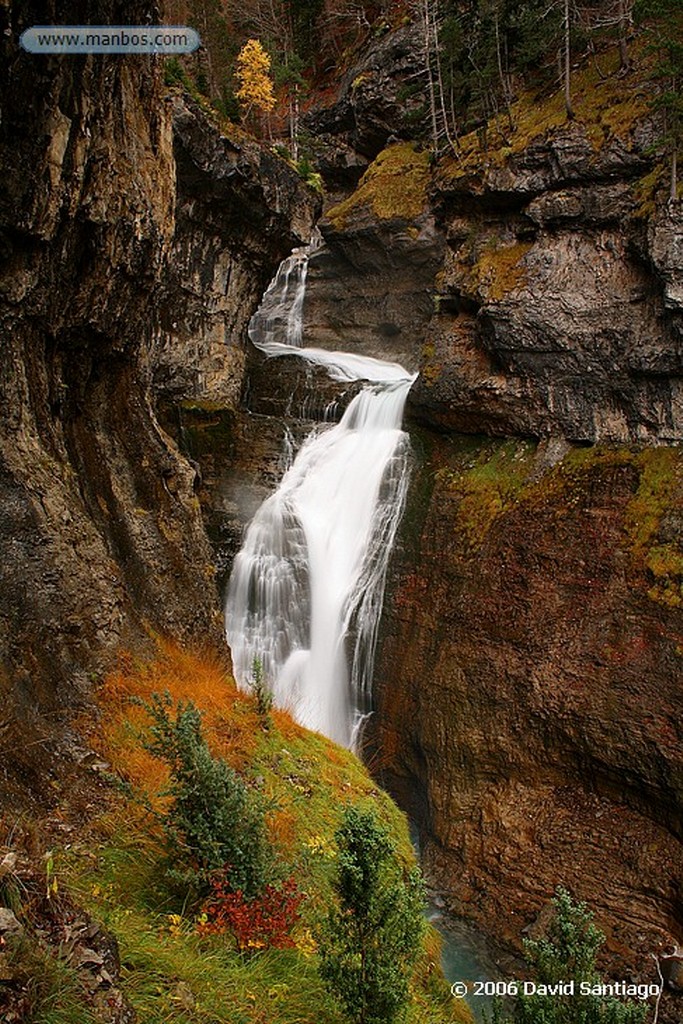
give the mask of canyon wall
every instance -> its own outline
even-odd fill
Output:
[[[236,402],[243,382],[242,329],[279,259],[309,234],[316,204],[292,170],[251,143],[228,140],[200,111],[164,94],[161,63],[142,57],[48,57],[25,54],[16,43],[23,26],[55,22],[142,23],[160,18],[155,5],[110,3],[90,4],[11,3],[0,8],[2,126],[0,130],[0,315],[3,355],[0,371],[0,535],[2,586],[0,605],[0,685],[6,776],[30,784],[36,769],[43,773],[35,791],[45,790],[44,767],[57,724],[87,698],[90,687],[122,647],[138,649],[155,633],[222,645],[222,625],[213,558],[196,498],[197,474],[156,420],[152,382],[164,393],[214,395]]]
[[[681,832],[683,800],[681,657],[683,633],[683,488],[681,383],[683,367],[683,217],[680,203],[667,202],[665,169],[652,153],[663,128],[647,109],[642,65],[602,81],[586,68],[575,77],[577,119],[567,123],[559,99],[521,99],[513,111],[517,129],[463,137],[458,153],[440,160],[424,189],[427,204],[398,223],[416,239],[421,218],[429,217],[434,244],[428,271],[411,279],[415,295],[396,317],[402,332],[395,356],[421,368],[409,399],[408,420],[416,458],[410,499],[389,578],[375,678],[376,714],[365,736],[372,764],[421,827],[426,868],[449,908],[517,952],[558,883],[589,901],[609,939],[608,969],[621,978],[635,972],[653,981],[649,952],[680,942],[683,925]],[[392,197],[392,182],[412,176],[411,146],[393,142],[370,167],[352,196],[328,212],[321,225],[328,248],[340,266],[361,233],[373,243],[388,233],[377,197]],[[382,266],[388,281],[409,277],[413,259],[391,241]],[[316,323],[319,284],[313,274],[310,317]],[[677,1009],[664,1002],[661,1019],[676,1020]]]
[[[376,677],[377,712],[373,734],[385,780],[420,824],[427,869],[452,911],[473,921],[509,948],[516,948],[557,885],[562,883],[591,904],[608,936],[613,971],[651,971],[648,953],[678,941],[683,926],[681,820],[683,785],[681,726],[683,460],[677,449],[572,448],[553,442],[444,438],[417,431],[413,436],[420,456],[387,599]]]
[[[577,84],[575,123],[567,125],[558,107],[520,106],[517,133],[498,145],[475,134],[462,139],[459,155],[433,165],[410,141],[412,96],[401,92],[418,65],[414,33],[406,26],[372,43],[364,62],[346,76],[335,108],[312,114],[310,124],[323,133],[329,180],[356,190],[327,210],[321,225],[325,245],[311,260],[306,342],[377,354],[420,370],[408,411],[416,458],[410,501],[389,580],[376,674],[376,712],[367,741],[379,752],[375,764],[421,825],[428,867],[451,908],[514,947],[560,881],[590,901],[608,932],[613,966],[643,971],[648,950],[681,938],[681,709],[683,468],[679,454],[682,321],[680,204],[665,204],[651,145],[659,134],[636,78]],[[23,25],[55,21],[55,4],[34,2],[0,7],[2,120],[0,134],[0,319],[4,357],[0,366],[0,643],[6,787],[17,777],[44,789],[45,751],[54,763],[54,734],[122,647],[138,650],[155,632],[220,646],[222,630],[212,535],[227,571],[243,522],[281,471],[282,416],[307,397],[289,357],[266,364],[243,347],[245,325],[279,259],[308,238],[320,204],[291,168],[233,129],[226,134],[198,105],[162,88],[161,68],[142,58],[37,58],[21,53],[14,40]],[[158,19],[151,4],[97,4],[99,21]],[[62,21],[94,21],[89,3],[72,2],[58,12]],[[325,404],[337,394],[310,374]]]
[[[560,127],[499,162],[467,169],[453,160],[442,166],[436,177],[436,195],[448,241],[447,255],[437,281],[439,307],[423,357],[421,379],[412,396],[412,411],[419,420],[447,430],[542,437],[555,435],[578,441],[679,442],[683,437],[681,378],[683,373],[682,216],[680,204],[653,203],[650,187],[651,166],[645,150],[656,134],[650,122],[635,120],[630,135],[594,140],[586,123]]]

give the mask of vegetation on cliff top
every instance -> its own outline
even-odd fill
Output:
[[[412,143],[403,143],[390,146],[381,152],[362,177],[357,188],[348,199],[330,209],[327,213],[327,218],[336,229],[343,229],[353,212],[367,210],[380,220],[400,219],[406,221],[415,220],[424,210],[427,199],[427,189],[430,177],[430,157],[427,151],[418,151]]]
[[[220,663],[164,644],[154,662],[143,664],[128,658],[102,689],[99,721],[90,728],[90,742],[124,783],[122,792],[111,792],[88,828],[68,849],[56,852],[52,875],[64,895],[117,940],[122,968],[116,987],[146,1024],[219,1024],[343,1024],[347,1017],[320,977],[317,938],[335,898],[336,833],[346,809],[372,815],[391,838],[397,870],[408,873],[415,863],[404,818],[355,757],[319,735],[307,733],[281,711],[269,710],[266,724],[254,697],[239,693]],[[169,779],[169,763],[144,738],[156,721],[157,743],[163,739],[158,715],[149,718],[154,693],[169,693],[164,703],[172,732],[176,724],[197,739],[196,717],[186,723],[170,708],[196,706],[202,710],[201,729],[213,757],[228,766],[266,810],[265,829],[274,857],[273,891],[297,893],[296,907],[276,934],[288,936],[277,949],[259,937],[240,943],[235,932],[216,926],[217,918],[186,882],[183,866],[192,862],[192,843],[183,851],[183,819],[174,820],[175,852],[172,864],[164,824],[177,796],[178,779]],[[410,981],[406,1024],[438,1024],[468,1020],[468,1014],[450,995],[439,965],[438,939],[430,929],[421,944]],[[60,985],[64,971],[70,972],[63,1002],[49,986],[22,1019],[38,1024],[72,1024],[100,1019],[78,968],[40,939],[33,943],[31,955],[47,958]],[[239,893],[222,904],[225,920],[253,932],[253,917],[239,918]],[[16,909],[31,929],[31,908]],[[271,900],[266,909],[278,914],[284,904]],[[57,1008],[53,1017],[45,1012],[48,1004]]]
[[[670,160],[673,197],[676,193],[676,158],[683,130],[683,53],[677,41],[682,16],[678,0],[610,0],[604,3],[527,0],[514,4],[484,0],[424,0],[423,4],[344,0],[309,0],[215,4],[212,0],[177,0],[178,16],[197,26],[205,43],[200,52],[173,64],[175,77],[234,121],[246,116],[241,47],[258,45],[272,66],[259,80],[268,97],[268,117],[259,124],[264,138],[276,139],[295,161],[313,159],[314,143],[302,128],[301,116],[304,109],[325,107],[339,98],[338,83],[380,36],[411,24],[415,27],[407,74],[394,97],[391,84],[389,102],[406,108],[395,130],[440,154],[450,154],[440,173],[445,184],[522,152],[532,140],[576,124],[596,150],[618,136],[630,146],[633,127],[650,111],[660,125],[652,153]],[[375,69],[364,66],[352,80],[351,92],[375,77]]]
[[[633,477],[631,496],[623,505],[622,516],[625,551],[629,554],[634,577],[651,600],[673,607],[683,606],[683,547],[680,542],[680,523],[683,516],[683,457],[677,448],[632,448],[601,446],[571,448],[555,466],[543,469],[535,443],[517,440],[462,439],[448,464],[436,470],[436,480],[457,503],[455,519],[458,543],[467,557],[476,555],[497,520],[513,507],[525,506],[531,511],[544,510],[557,519],[581,510],[592,501],[596,478],[606,479],[616,472],[630,472]]]
[[[617,47],[612,47],[594,60],[586,62],[574,75],[573,128],[583,132],[595,151],[617,138],[627,145],[633,145],[632,131],[647,112],[651,87],[648,83],[648,64],[641,45],[637,49],[640,58],[632,62],[624,73],[619,74],[619,53]],[[461,138],[457,153],[445,156],[439,164],[436,180],[440,188],[447,190],[460,180],[468,178],[493,166],[502,166],[513,157],[523,152],[536,140],[547,139],[550,134],[569,128],[562,93],[559,89],[549,91],[538,86],[525,88],[511,104],[511,120],[501,113],[489,120],[485,135],[479,130],[471,132]]]

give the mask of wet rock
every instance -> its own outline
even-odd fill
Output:
[[[352,351],[399,363],[409,369],[416,369],[421,343],[433,310],[432,287],[444,242],[429,216],[411,227],[401,222],[381,222],[360,214],[341,231],[323,224],[326,245],[311,257],[304,313],[305,344],[335,350]]]
[[[267,357],[250,345],[248,388],[245,398],[245,403],[250,412],[262,415],[279,417],[287,421],[335,422],[340,419],[349,403],[362,388],[362,381],[343,382],[335,381],[324,367],[308,361],[294,354],[274,357]]]
[[[665,982],[669,988],[678,993],[683,993],[683,953],[677,948],[673,954],[659,958],[659,966]]]

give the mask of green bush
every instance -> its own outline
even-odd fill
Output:
[[[173,799],[164,821],[170,852],[177,863],[172,872],[176,877],[194,885],[202,896],[208,893],[212,875],[218,871],[226,871],[229,888],[250,898],[258,894],[267,882],[269,873],[269,850],[266,839],[263,801],[223,759],[212,757],[202,733],[200,713],[191,701],[178,703],[173,715],[171,697],[155,694],[145,707],[152,719],[147,749],[169,766],[170,784],[167,792]]]
[[[321,174],[316,172],[310,160],[307,155],[303,155],[294,165],[299,175],[309,187],[321,194],[323,193],[323,182]]]
[[[593,923],[593,916],[584,903],[574,901],[566,889],[558,887],[553,903],[555,914],[544,937],[525,941],[524,948],[532,979],[539,985],[555,986],[561,982],[574,982],[575,994],[540,994],[522,995],[516,1000],[511,1014],[503,1014],[500,1006],[495,1007],[492,1024],[642,1024],[649,1008],[643,1003],[624,1002],[614,997],[579,993],[581,981],[593,986],[600,984],[601,979],[596,966],[597,957],[606,937]]]
[[[338,870],[334,885],[338,904],[329,914],[327,924],[319,941],[322,979],[344,1007],[349,1020],[357,1024],[391,1024],[408,1003],[410,978],[419,951],[424,927],[422,881],[418,869],[403,872],[394,854],[394,846],[385,827],[379,823],[374,814],[351,807],[345,813],[342,824],[336,834],[339,851]]]
[[[256,701],[257,712],[265,730],[271,729],[272,723],[271,712],[273,704],[273,695],[266,682],[264,675],[263,664],[260,658],[254,657],[252,665],[252,677],[249,684]]]

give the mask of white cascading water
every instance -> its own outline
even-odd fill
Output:
[[[232,569],[226,605],[226,628],[237,684],[246,689],[253,678],[254,658],[258,658],[277,705],[289,708],[300,723],[350,747],[354,744],[360,724],[370,708],[369,691],[388,560],[405,501],[409,474],[409,444],[401,425],[404,404],[414,377],[399,365],[357,355],[302,347],[302,319],[309,251],[318,244],[316,239],[308,249],[297,250],[283,262],[249,328],[252,342],[269,356],[292,354],[293,346],[300,357],[325,366],[330,376],[341,381],[364,380],[369,384],[352,400],[338,425],[316,427],[305,441],[274,494],[263,503],[251,523]]]

